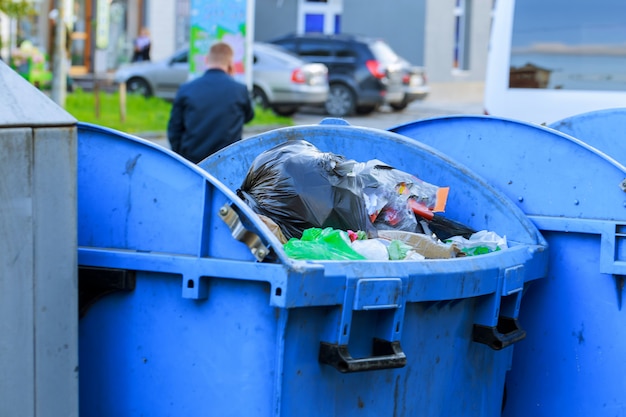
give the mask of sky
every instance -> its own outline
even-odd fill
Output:
[[[517,51],[532,52],[542,52],[536,48],[559,53],[579,53],[626,54],[626,1],[620,0],[517,0],[516,5],[512,44]]]

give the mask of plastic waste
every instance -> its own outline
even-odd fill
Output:
[[[364,239],[354,240],[351,245],[354,250],[369,260],[389,260],[390,258],[387,245],[379,239],[373,238],[375,239]]]
[[[276,237],[283,244],[287,242],[288,240],[283,234],[280,228],[272,219],[268,217],[263,215],[259,215],[259,217],[262,221],[270,230]]]
[[[292,238],[283,245],[285,251],[288,256],[295,259],[304,260],[364,260],[367,258],[352,248],[350,240],[346,231],[329,228],[310,228],[305,230],[302,235],[301,239],[296,238]]]
[[[430,236],[423,234],[402,231],[388,230],[383,231],[379,231],[379,237],[394,241],[400,241],[404,243],[427,259],[447,259],[457,257],[462,253],[456,244],[447,244],[439,243]]]
[[[455,236],[446,240],[446,242],[456,245],[462,252],[468,256],[472,256],[484,254],[508,248],[506,237],[501,237],[492,231],[481,230],[471,235],[468,239],[461,236]]]
[[[286,253],[292,258],[302,260],[367,260],[384,261],[438,259],[444,259],[464,255],[454,244],[437,243],[429,236],[399,231],[381,231],[381,238],[368,238],[361,232],[345,231],[329,228],[311,228],[304,231],[301,239],[292,238],[283,245]]]
[[[301,237],[304,230],[311,228],[324,228],[329,227],[342,230],[363,230],[375,237],[376,232],[369,218],[362,195],[362,184],[352,173],[352,169],[356,162],[335,154],[322,152],[308,142],[301,140],[292,140],[281,144],[258,155],[253,162],[237,194],[257,213],[271,218],[280,228],[286,238]]]
[[[394,168],[378,160],[371,160],[364,163],[356,163],[353,169],[355,175],[359,178],[363,188],[363,196],[370,219],[378,230],[385,229],[415,231],[422,231],[408,201],[419,204],[428,210],[441,211],[445,209],[448,192],[448,187],[440,187],[426,182],[413,175]]]
[[[368,237],[375,238],[379,229],[405,230],[416,232],[423,231],[408,202],[414,202],[429,211],[443,211],[447,198],[448,188],[430,184],[412,175],[396,169],[378,160],[358,162],[333,153],[323,152],[305,140],[292,140],[283,143],[258,155],[253,162],[237,194],[257,213],[269,217],[277,224],[287,239],[301,236],[304,230],[315,227],[322,228],[329,227],[342,230],[360,230],[366,232]]]
[[[390,260],[404,260],[412,249],[412,247],[398,240],[394,240],[390,242],[388,249],[389,257]]]

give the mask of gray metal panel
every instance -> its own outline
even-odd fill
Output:
[[[35,416],[34,359],[34,350],[33,237],[31,163],[32,147],[32,129],[0,129],[0,336],[0,416]]]
[[[76,134],[76,126],[60,128],[34,128],[33,211],[34,228],[35,292],[35,358],[36,368],[35,379],[37,416],[78,416],[78,306],[77,257]]]
[[[458,73],[453,71],[453,63],[455,39],[455,21],[454,12],[456,0],[428,0],[425,31],[425,64],[428,70],[429,81],[434,83],[455,81],[459,82],[478,81],[484,81],[486,70],[491,14],[492,1],[473,1],[468,3],[471,8],[470,14],[469,69]]]
[[[78,328],[76,167],[76,120],[7,66],[0,62],[0,335],[0,416],[30,416],[35,417],[78,416]]]
[[[63,109],[53,102],[43,93],[28,82],[0,60],[0,127],[51,126],[62,126],[75,125],[77,121]]]

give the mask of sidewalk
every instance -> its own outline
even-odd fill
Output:
[[[366,116],[350,116],[343,119],[351,125],[386,130],[393,127],[413,122],[422,119],[443,116],[463,114],[483,114],[483,106],[481,101],[469,101],[437,100],[427,99],[411,103],[403,112],[396,112],[387,107],[383,107],[378,111]],[[318,124],[324,119],[330,117],[321,109],[305,109],[293,116],[294,125],[305,125]],[[169,149],[166,132],[143,132],[135,135],[165,147]],[[286,126],[245,126],[243,137],[245,138]]]

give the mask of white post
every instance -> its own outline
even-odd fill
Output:
[[[55,31],[53,65],[53,75],[51,91],[51,99],[61,107],[65,108],[66,93],[67,85],[67,72],[68,74],[66,51],[66,35],[65,12],[65,2],[61,0],[57,0],[57,13],[53,19],[55,23]]]

